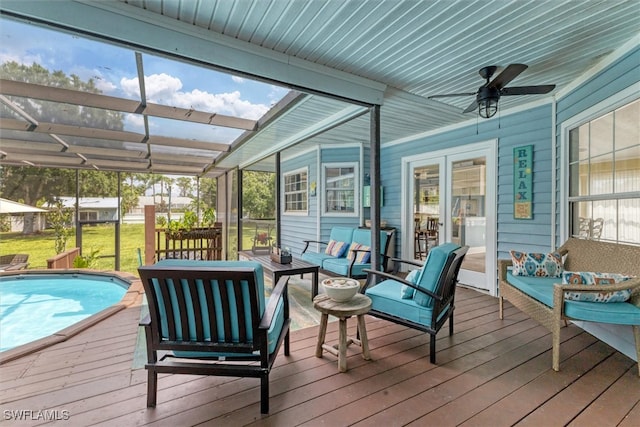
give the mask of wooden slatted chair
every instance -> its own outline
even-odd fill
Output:
[[[269,413],[269,374],[281,345],[284,341],[284,354],[289,356],[289,306],[287,294],[288,277],[281,278],[275,286],[269,298],[265,302],[262,265],[248,261],[244,262],[169,260],[138,268],[149,305],[149,315],[140,322],[145,331],[148,360],[146,367],[148,374],[147,406],[152,407],[156,405],[157,373],[253,377],[260,378],[261,390],[261,413]]]

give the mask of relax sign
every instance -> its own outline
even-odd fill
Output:
[[[532,193],[533,145],[527,145],[529,146],[515,147],[513,152],[514,162],[514,218],[519,219],[533,219],[532,206]]]

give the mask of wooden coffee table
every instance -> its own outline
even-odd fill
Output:
[[[322,357],[323,349],[338,357],[338,367],[340,372],[347,372],[346,349],[352,343],[361,347],[362,355],[365,360],[370,360],[370,356],[364,316],[371,308],[372,300],[368,297],[361,294],[356,294],[351,300],[344,302],[337,302],[333,300],[324,294],[314,297],[314,308],[321,313],[321,318],[317,344],[315,353],[316,357]],[[328,315],[333,315],[339,319],[339,344],[332,346],[325,344],[326,329],[328,321]],[[347,336],[347,319],[352,316],[357,316],[357,329],[360,339]]]
[[[312,276],[311,300],[318,294],[319,270],[319,266],[293,257],[291,264],[282,264],[272,261],[269,254],[263,255],[254,254],[250,252],[243,251],[239,254],[244,258],[250,260],[259,262],[263,267],[264,270],[272,274],[272,279],[274,286],[282,276],[291,276],[301,274],[310,273]]]

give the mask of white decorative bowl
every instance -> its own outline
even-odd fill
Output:
[[[345,278],[335,278],[331,279],[326,279],[322,281],[325,292],[332,300],[339,302],[345,302],[354,297],[360,288],[360,284],[357,280]]]

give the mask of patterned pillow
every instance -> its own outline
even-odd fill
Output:
[[[347,248],[347,246],[345,242],[341,242],[334,240],[330,240],[325,250],[325,253],[339,258],[343,255]]]
[[[562,256],[557,252],[549,253],[527,253],[515,251],[510,251],[513,266],[512,275],[523,276],[552,277],[560,277],[563,270]]]
[[[401,288],[401,299],[411,299],[414,294],[415,289],[403,284]],[[405,278],[405,280],[415,284],[418,278],[420,270],[419,269],[413,270],[409,272]]]
[[[349,260],[353,260],[355,256],[355,262],[361,264],[368,263],[370,259],[370,252],[355,252],[355,250],[366,251],[370,251],[370,247],[365,245],[353,242],[349,247],[347,256]]]
[[[626,276],[621,274],[613,273],[581,272],[577,272],[565,271],[562,275],[562,284],[569,284],[600,285],[610,285],[622,282],[631,278],[631,276]],[[616,291],[595,293],[593,292],[565,292],[565,300],[609,303],[618,302],[626,302],[630,297],[631,293],[630,289]]]

